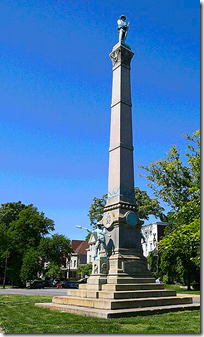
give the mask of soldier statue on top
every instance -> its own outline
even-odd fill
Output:
[[[118,29],[119,38],[119,42],[121,42],[125,43],[126,38],[128,29],[129,29],[129,22],[127,25],[125,21],[126,19],[127,18],[123,15],[121,15],[119,20],[117,22],[118,26],[117,30]]]

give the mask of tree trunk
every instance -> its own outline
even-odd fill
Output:
[[[190,273],[188,273],[187,280],[187,290],[191,290],[191,287],[190,282],[191,284],[190,279]]]
[[[3,289],[5,289],[6,280],[7,266],[8,259],[6,254],[5,261],[4,275],[3,280]]]

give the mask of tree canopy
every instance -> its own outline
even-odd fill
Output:
[[[187,149],[185,154],[186,158],[186,163],[181,161],[181,153],[175,145],[167,152],[167,156],[163,159],[158,160],[145,167],[141,166],[147,173],[145,176],[149,182],[148,184],[153,190],[154,195],[164,201],[170,207],[170,211],[166,214],[169,224],[165,233],[165,237],[159,242],[159,249],[161,256],[161,267],[164,273],[168,273],[178,277],[188,284],[188,288],[190,288],[190,282],[197,280],[199,272],[200,232],[200,132],[198,129],[192,136],[184,135],[188,142]]]
[[[82,265],[77,268],[77,272],[79,275],[80,273],[82,278],[86,276],[90,276],[90,275],[92,271],[92,263],[90,263],[88,264]]]
[[[46,262],[50,261],[49,262],[47,269],[47,274],[49,274],[53,277],[57,277],[61,270],[61,266],[67,267],[66,266],[66,258],[70,259],[71,257],[72,249],[70,245],[71,244],[70,239],[65,236],[61,234],[55,234],[51,236],[53,237],[48,237],[42,238],[39,247],[39,252],[42,260]]]
[[[158,202],[157,198],[151,199],[148,195],[146,191],[141,190],[137,187],[135,187],[135,195],[137,206],[138,206],[139,218],[148,220],[149,219],[149,215],[153,215],[157,218],[162,219],[164,218],[164,208],[160,206],[159,202]],[[95,197],[93,198],[93,202],[90,207],[89,211],[88,216],[90,220],[90,224],[91,226],[95,226],[97,222],[101,220],[103,216],[103,213],[107,198],[107,193],[100,198]]]
[[[169,213],[171,217],[173,217],[174,221],[181,223],[190,223],[195,219],[200,217],[200,131],[196,131],[191,138],[189,135],[183,135],[192,143],[187,145],[188,152],[185,153],[187,160],[187,164],[183,163],[181,159],[181,154],[175,145],[167,152],[167,156],[163,159],[158,160],[145,167],[141,166],[148,173],[144,177],[149,181],[148,185],[152,188],[156,197],[166,202],[171,209]]]
[[[10,202],[1,205],[0,210],[0,260],[1,270],[0,270],[3,280],[3,284],[4,288],[8,269],[9,273],[9,279],[14,284],[20,284],[20,272],[23,262],[24,256],[30,248],[37,249],[40,243],[40,240],[47,234],[54,229],[54,221],[44,216],[44,212],[39,212],[32,204],[28,205],[25,205],[20,202]]]
[[[98,222],[102,219],[103,215],[103,211],[106,203],[107,197],[109,195],[105,194],[100,198],[95,197],[93,198],[93,202],[90,206],[88,216],[90,220],[90,224],[91,226],[95,226],[97,223]]]
[[[160,205],[157,198],[152,199],[152,198],[149,197],[146,191],[141,190],[137,187],[135,187],[135,195],[136,203],[138,207],[139,217],[141,219],[149,220],[149,216],[154,214],[155,218],[163,219],[164,217],[164,213],[163,215],[164,208],[160,206]]]

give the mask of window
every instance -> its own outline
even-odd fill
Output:
[[[74,260],[74,267],[76,267],[76,260]]]
[[[150,237],[152,234],[152,230],[150,230]]]
[[[152,243],[150,243],[150,250],[152,250]]]

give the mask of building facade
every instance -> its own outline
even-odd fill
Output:
[[[95,234],[91,234],[90,238],[88,242],[89,246],[87,249],[87,264],[92,263],[94,259],[95,251],[95,246],[97,239],[97,235]]]
[[[145,241],[144,243],[142,238],[141,242],[142,241],[143,254],[146,258],[147,257],[149,253],[157,247],[156,243],[160,241],[161,237],[164,236],[164,231],[167,224],[166,222],[154,222],[149,224],[141,226],[141,232],[145,239]]]
[[[71,246],[74,252],[71,254],[71,258],[69,262],[68,257],[66,261],[67,269],[67,279],[74,281],[78,280],[80,277],[77,272],[77,268],[81,265],[83,265],[87,263],[87,250],[89,247],[89,245],[87,241],[83,240],[72,240],[71,242]]]

